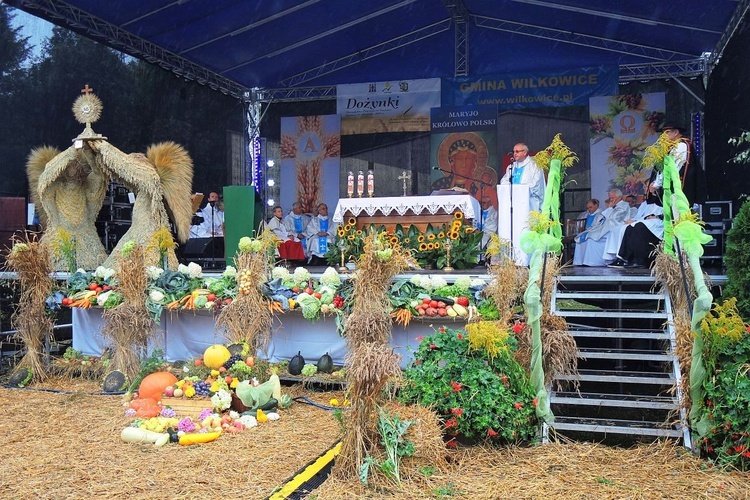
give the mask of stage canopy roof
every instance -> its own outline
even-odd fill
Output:
[[[293,100],[330,98],[335,95],[334,84],[437,77],[470,76],[598,65],[619,65],[621,81],[706,75],[718,58],[735,28],[747,11],[750,0],[632,0],[616,2],[593,0],[139,0],[6,0],[6,3],[107,44],[133,56],[156,63],[184,77],[245,100]]]

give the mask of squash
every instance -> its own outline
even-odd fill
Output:
[[[128,388],[129,382],[126,375],[121,371],[115,370],[108,373],[105,377],[102,386],[102,391],[105,393],[114,393],[124,391]]]
[[[208,347],[204,353],[203,360],[205,366],[211,369],[218,370],[232,356],[229,350],[226,346],[219,344],[215,344]]]
[[[288,394],[283,394],[280,399],[279,402],[279,407],[283,409],[287,409],[291,407],[293,403],[293,401],[292,397]]]
[[[149,418],[158,416],[163,408],[154,400],[151,398],[139,398],[134,400],[130,403],[129,408],[136,410],[136,417],[143,418]]]
[[[326,353],[318,360],[317,364],[317,368],[318,372],[327,373],[331,373],[333,370],[333,361],[330,355]]]
[[[215,431],[217,432],[194,433],[188,433],[180,436],[179,440],[179,444],[185,446],[197,444],[207,443],[215,440],[221,435],[221,431]]]
[[[140,443],[151,443],[158,447],[162,446],[171,440],[169,433],[159,433],[134,427],[126,427],[121,433],[121,438],[123,442]]]
[[[138,390],[138,394],[141,399],[148,398],[152,399],[157,402],[160,401],[165,388],[174,384],[178,381],[177,377],[170,372],[160,371],[148,375],[142,380]]]
[[[301,355],[301,351],[298,351],[298,354],[292,357],[288,365],[288,372],[292,375],[300,375],[303,368],[305,364],[305,360]]]
[[[277,401],[281,401],[281,385],[280,380],[277,374],[273,373],[269,378],[268,383],[273,386],[272,398],[276,399]]]

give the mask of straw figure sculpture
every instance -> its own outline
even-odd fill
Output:
[[[34,149],[27,158],[27,174],[32,202],[39,208],[40,222],[45,231],[42,242],[48,245],[52,254],[54,270],[74,272],[77,268],[94,269],[105,260],[107,253],[97,233],[95,222],[103,203],[109,179],[106,173],[97,167],[92,154],[83,141],[87,139],[99,139],[103,137],[93,131],[90,125],[98,120],[102,111],[102,103],[87,87],[86,92],[75,100],[72,109],[75,119],[86,127],[76,139],[77,144],[60,153],[56,148],[46,146]]]
[[[393,276],[416,263],[407,251],[403,250],[399,244],[389,242],[383,233],[370,232],[364,239],[364,250],[357,263],[358,269],[356,273],[352,295],[353,304],[351,312],[344,322],[344,331],[348,350],[345,361],[349,396],[352,403],[346,418],[346,428],[342,442],[341,455],[336,459],[335,473],[340,477],[357,478],[359,471],[367,456],[373,456],[380,441],[377,425],[378,404],[384,397],[384,389],[389,381],[396,381],[401,374],[399,364],[400,358],[389,345],[392,323],[390,316],[390,305],[387,294]]]
[[[261,227],[258,238],[241,237],[235,259],[239,291],[236,298],[227,306],[222,309],[216,321],[216,330],[224,330],[227,341],[231,343],[246,342],[255,355],[259,349],[265,351],[270,339],[270,331],[274,316],[269,306],[268,299],[261,293],[261,285],[266,282],[271,265],[270,258],[274,253],[277,243],[276,235],[270,229]]]
[[[131,242],[122,247],[122,255],[117,261],[115,270],[118,284],[116,289],[122,296],[124,302],[111,309],[106,309],[102,314],[105,323],[102,329],[102,335],[111,342],[113,350],[110,368],[123,373],[132,381],[138,374],[141,359],[145,358],[148,341],[153,335],[153,322],[146,306],[147,277],[144,250],[142,246]]]
[[[52,335],[54,320],[47,310],[46,301],[51,294],[55,283],[50,277],[51,269],[48,248],[41,242],[26,237],[22,239],[15,239],[13,247],[6,253],[6,269],[16,273],[20,281],[21,293],[18,305],[11,318],[11,322],[24,346],[25,354],[16,366],[15,373],[26,368],[32,377],[26,383],[46,380],[47,376],[42,357],[44,342]]]
[[[132,212],[132,226],[122,237],[104,264],[107,267],[113,267],[116,259],[125,244],[132,241],[145,246],[152,240],[154,234],[169,226],[170,220],[167,211],[168,207],[173,219],[179,241],[184,243],[189,238],[189,228],[193,212],[190,197],[192,187],[193,165],[190,156],[182,146],[172,142],[165,142],[151,146],[144,155],[140,153],[126,154],[104,140],[94,140],[88,142],[89,147],[95,152],[97,165],[106,173],[135,193],[136,197]],[[163,266],[161,251],[151,246],[145,250],[145,261],[147,265]],[[177,259],[173,249],[167,249],[167,267],[173,269],[177,268]]]
[[[84,152],[71,147],[62,152],[52,147],[42,147],[34,149],[30,154],[27,161],[27,172],[32,202],[40,208],[40,221],[45,231],[41,241],[48,246],[51,251],[53,271],[74,271],[79,268],[94,269],[105,260],[107,253],[97,233],[95,222],[102,205],[108,182],[107,176],[98,168],[90,163]]]

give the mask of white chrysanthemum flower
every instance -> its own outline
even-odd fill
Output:
[[[188,266],[187,266],[183,264],[179,264],[177,270],[180,273],[187,275],[189,275],[189,271]]]
[[[284,282],[290,278],[290,274],[288,270],[284,267],[280,266],[277,266],[272,269],[272,279],[280,279]]]
[[[231,278],[237,276],[237,271],[235,267],[231,266],[227,266],[225,270],[222,275],[223,277],[227,277]]]
[[[294,271],[293,276],[294,282],[299,283],[306,282],[310,280],[311,276],[310,272],[306,269],[302,267],[297,267]]]
[[[445,279],[440,276],[436,276],[432,277],[431,282],[432,290],[436,290],[443,287],[447,286],[447,283]]]
[[[329,285],[334,287],[338,287],[341,283],[340,275],[338,273],[333,267],[328,267],[325,271],[321,277],[320,281],[322,284]]]
[[[190,277],[194,279],[198,279],[203,277],[202,269],[200,265],[194,262],[190,262],[188,266],[188,273]]]
[[[223,389],[221,389],[211,397],[211,402],[214,409],[221,411],[228,409],[231,406],[232,398],[231,394],[227,391]]]
[[[147,277],[151,280],[157,280],[161,275],[164,271],[161,267],[153,266],[147,266],[146,271]]]

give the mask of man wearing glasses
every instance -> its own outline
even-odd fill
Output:
[[[513,149],[513,161],[506,171],[499,184],[524,184],[529,186],[529,211],[540,211],[544,197],[545,187],[545,179],[543,171],[538,167],[533,158],[528,155],[529,150],[527,145],[523,143],[517,143]]]

